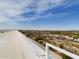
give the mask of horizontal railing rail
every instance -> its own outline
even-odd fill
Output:
[[[46,43],[46,59],[48,59],[49,55],[49,51],[48,53],[49,49],[49,47],[50,47],[66,55],[74,59],[79,59],[79,56],[76,55],[72,53],[60,48],[55,46],[48,43]]]

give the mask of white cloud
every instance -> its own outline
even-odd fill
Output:
[[[38,11],[39,12],[44,11],[48,9],[53,8],[57,6],[62,4],[64,1],[65,0],[41,0],[38,4],[37,12]]]
[[[33,10],[37,11],[37,13],[40,13],[42,11],[46,10],[57,5],[61,4],[61,3],[63,0],[0,0],[0,23],[1,21],[8,21],[8,20],[12,20],[12,19],[10,19],[11,17],[16,17],[16,19],[14,18],[14,20],[18,20],[19,22],[20,20],[22,21],[21,19],[23,18],[21,15],[19,18],[17,16],[27,12],[26,13]],[[26,18],[24,20],[28,20]],[[33,7],[32,9],[31,7]],[[29,7],[30,7],[30,8]],[[30,9],[31,8],[31,9]],[[38,16],[37,16],[38,17]],[[21,19],[20,18],[21,18]],[[30,19],[29,20],[30,20]]]
[[[0,21],[6,21],[10,19],[10,17],[12,17],[20,14],[23,13],[23,8],[28,6],[28,4],[32,1],[30,0],[0,0]]]
[[[42,17],[48,17],[52,15],[54,14],[49,13],[48,15],[46,15],[42,16],[44,15],[40,15],[41,13],[47,10],[61,5],[65,5],[65,7],[68,7],[74,5],[74,3],[73,3],[69,4],[68,2],[66,3],[65,4],[66,0],[0,0],[0,29],[5,29],[7,26],[7,30],[9,28],[10,29],[17,28],[15,29],[23,28],[23,26],[17,22],[20,21],[28,21],[29,23],[29,21],[38,19]],[[37,14],[32,14],[36,16],[34,16],[29,18],[25,17],[22,16],[23,13],[27,13],[32,11],[33,11]],[[64,14],[59,14],[61,15],[59,16],[65,15],[68,13]],[[54,15],[57,16],[57,17],[60,15],[57,14],[58,15]],[[76,4],[78,0],[75,2],[75,4]]]
[[[13,21],[8,21],[10,22],[7,21],[5,22],[0,22],[0,30],[4,30],[13,29],[17,29],[21,27],[17,25],[19,25],[17,22]]]
[[[0,0],[0,11],[4,11],[3,12],[8,14],[8,16],[11,16],[20,14],[23,9],[21,8],[27,7],[27,5],[32,1],[30,0]]]
[[[9,18],[4,16],[0,15],[0,22],[10,21],[9,20]]]

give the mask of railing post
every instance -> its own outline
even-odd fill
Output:
[[[48,59],[49,51],[48,53],[49,48],[46,42],[46,59]]]

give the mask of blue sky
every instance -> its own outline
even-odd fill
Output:
[[[34,30],[79,30],[79,0],[0,0],[0,29],[19,29]]]

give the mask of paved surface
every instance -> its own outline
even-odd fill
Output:
[[[44,55],[44,51],[30,40],[30,39],[25,37],[24,35],[17,31],[10,31],[8,32],[0,33],[0,59],[45,59],[45,57],[43,56],[40,55]]]

